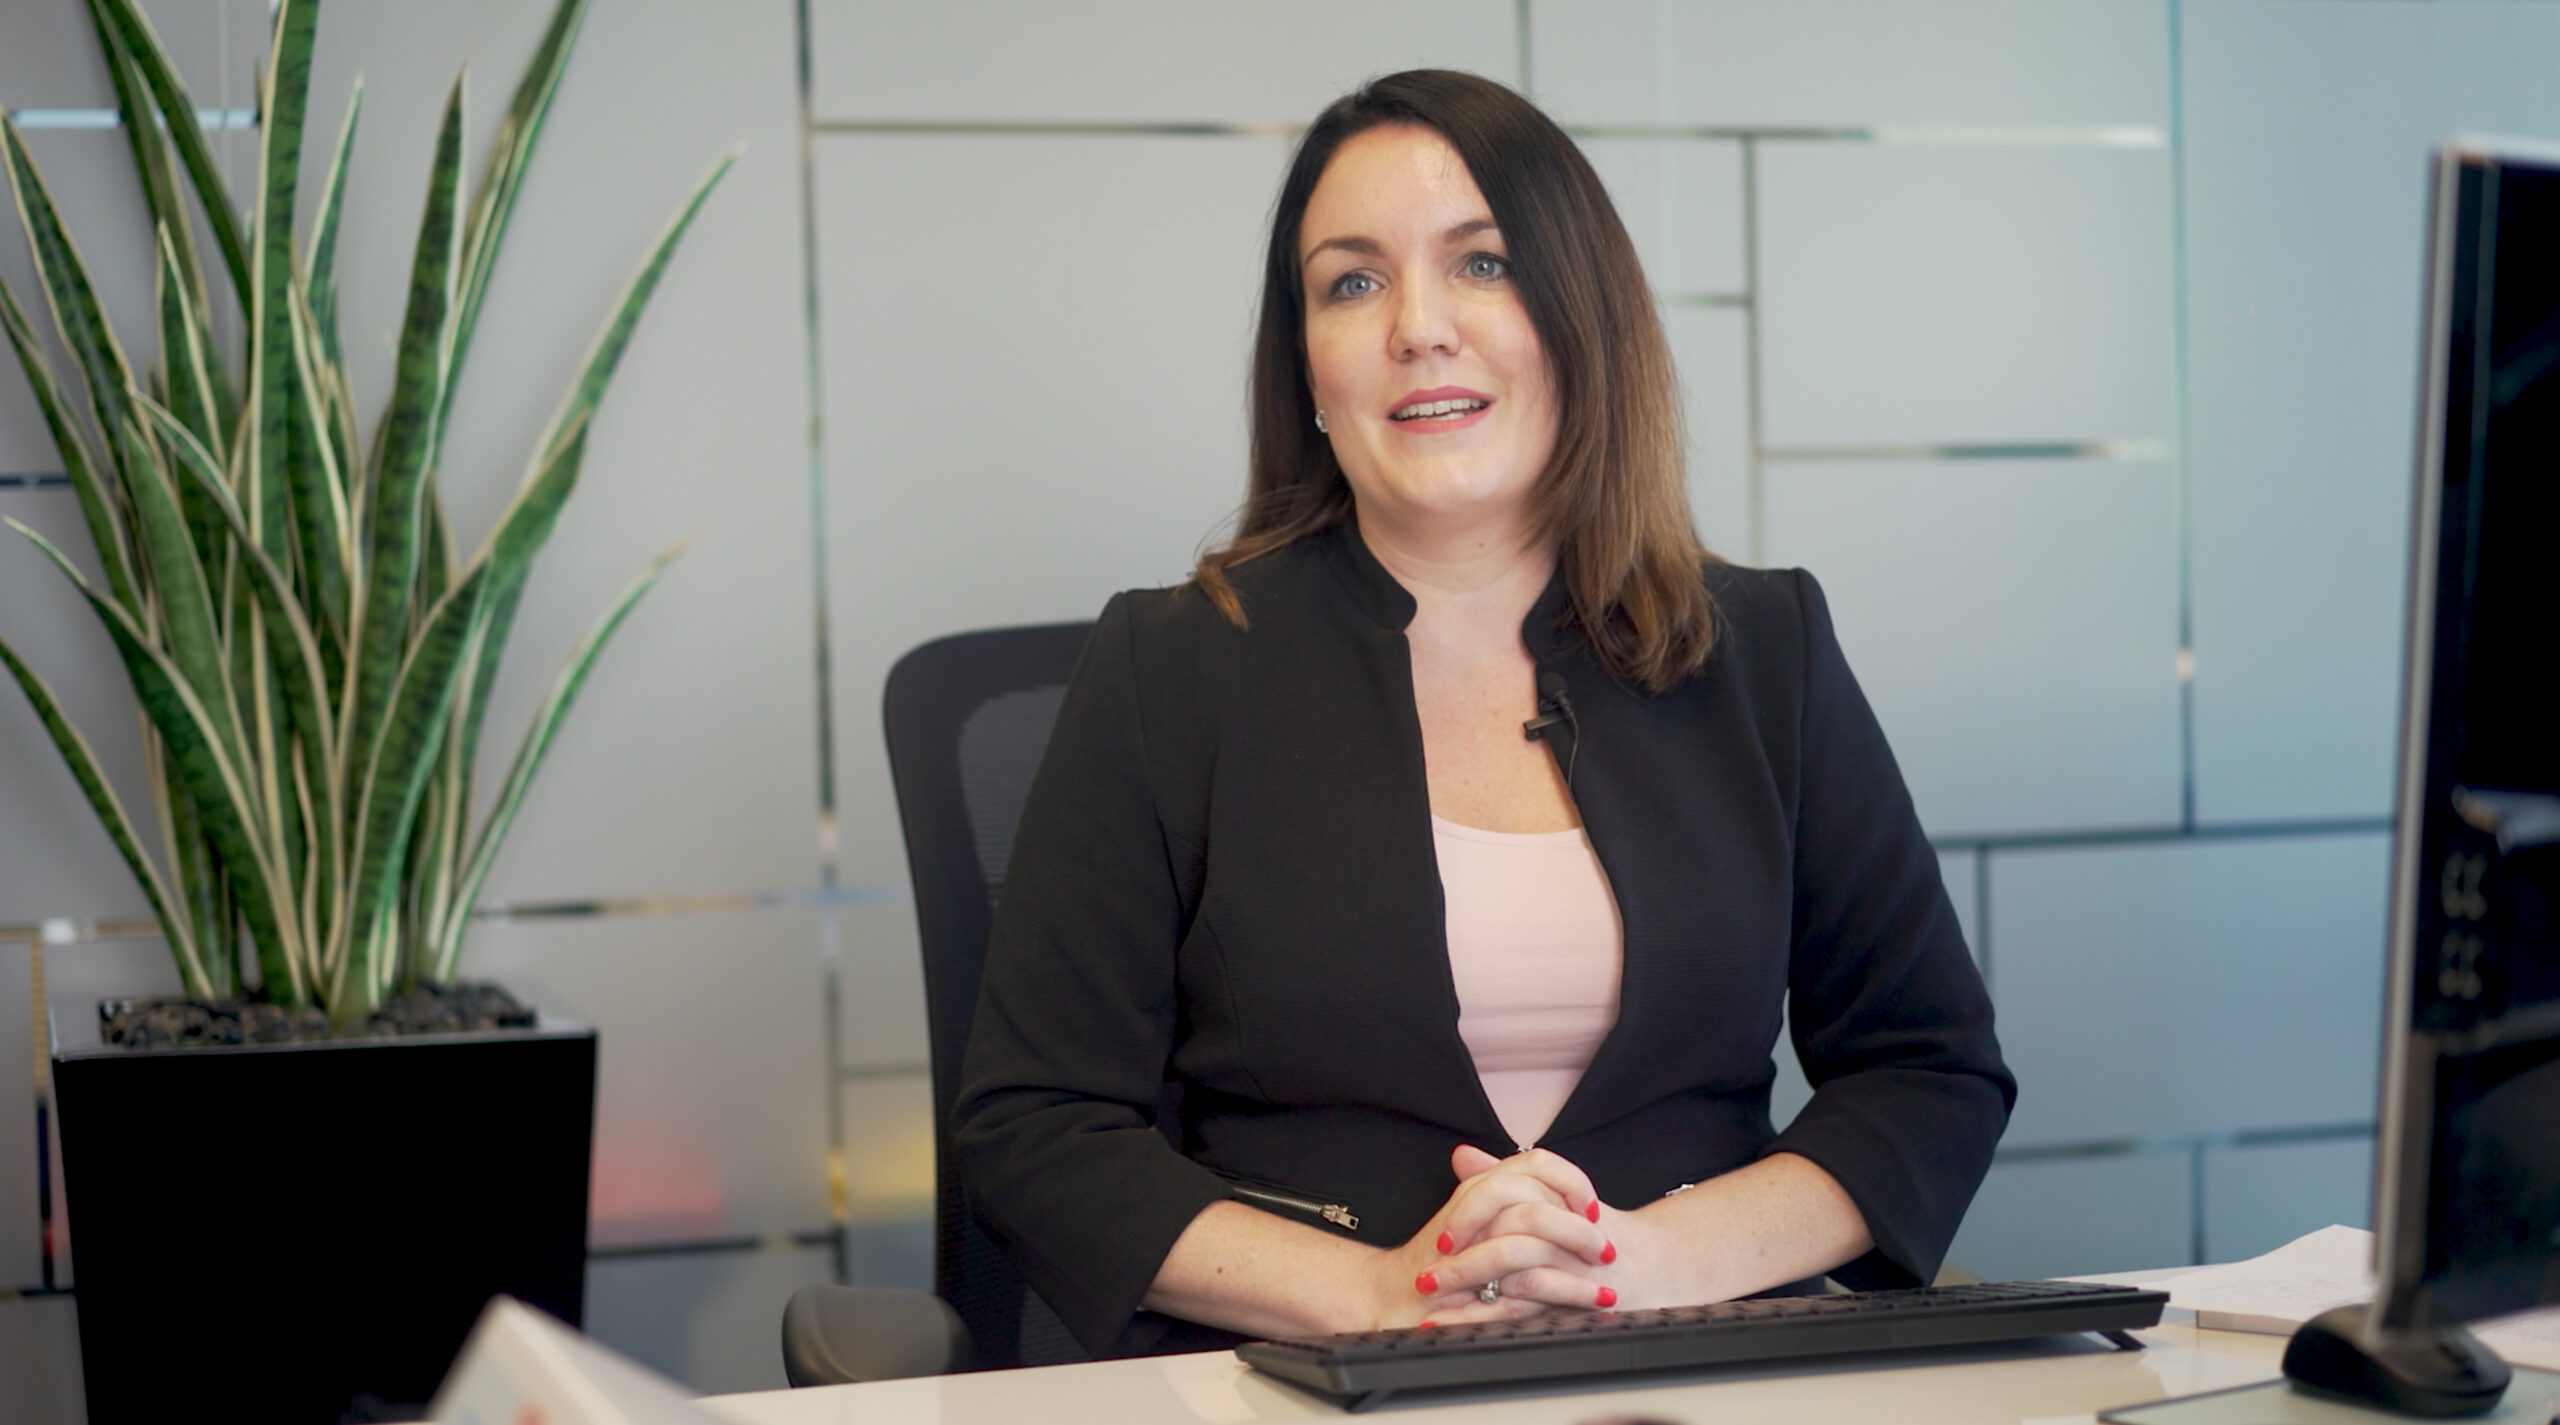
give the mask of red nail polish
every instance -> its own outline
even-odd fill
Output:
[[[1440,1324],[1432,1320],[1426,1319],[1417,1323],[1418,1327],[1424,1329],[1434,1329]]]
[[[1414,1284],[1418,1294],[1429,1296],[1435,1295],[1439,1291],[1435,1273],[1426,1271],[1417,1275]]]
[[[1437,1250],[1444,1255],[1452,1253],[1455,1249],[1455,1244],[1453,1238],[1448,1232],[1444,1231],[1438,1237],[1436,1242]]]
[[[1598,1261],[1603,1265],[1613,1264],[1617,1257],[1617,1253],[1613,1242],[1604,1242],[1604,1246]]]
[[[1596,1294],[1596,1306],[1601,1309],[1613,1308],[1618,1299],[1618,1295],[1613,1288],[1604,1285],[1598,1288]]]
[[[1588,1204],[1585,1214],[1589,1221],[1596,1223],[1600,1220],[1601,1209],[1599,1201],[1595,1198]]]

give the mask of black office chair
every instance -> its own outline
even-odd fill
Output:
[[[886,680],[884,720],[897,801],[907,846],[925,975],[936,1146],[936,1291],[812,1285],[793,1295],[782,1322],[786,1374],[795,1387],[1088,1360],[1047,1303],[1028,1287],[971,1216],[951,1142],[950,1118],[978,991],[993,912],[1023,805],[1063,695],[1092,625],[1085,622],[960,634],[925,644],[902,657]]]

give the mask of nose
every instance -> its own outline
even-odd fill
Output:
[[[1396,322],[1391,335],[1391,353],[1399,360],[1413,359],[1428,353],[1455,355],[1461,345],[1454,303],[1442,284],[1427,281],[1404,284],[1396,311]]]

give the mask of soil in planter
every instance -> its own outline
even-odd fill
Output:
[[[323,1011],[241,999],[211,1001],[181,998],[103,1000],[99,1004],[102,1043],[138,1049],[327,1041],[340,1038],[376,1038],[534,1027],[537,1015],[493,982],[458,982],[449,986],[423,985],[393,997],[348,1035],[336,1034]]]

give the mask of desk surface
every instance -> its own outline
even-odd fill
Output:
[[[1494,1387],[1390,1399],[1366,1419],[1467,1420],[1472,1425],[1594,1425],[1637,1418],[1679,1425],[1751,1425],[1846,1420],[2067,1425],[2113,1407],[2276,1378],[2284,1338],[2195,1329],[2184,1312],[2170,1312],[2170,1323],[2138,1334],[2150,1349],[2123,1352],[2081,1336],[2014,1345],[1871,1355],[1761,1367],[1720,1367],[1645,1376],[1637,1386],[1610,1380],[1531,1388]],[[1249,1425],[1253,1422],[1342,1418],[1332,1402],[1256,1374],[1227,1352],[1198,1354],[715,1398],[702,1404],[740,1425],[1081,1425]]]

